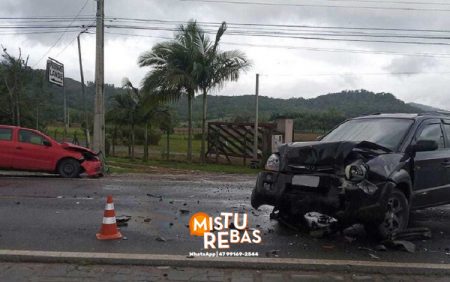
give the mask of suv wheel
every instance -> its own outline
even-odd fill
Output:
[[[408,201],[403,192],[396,188],[395,187],[388,199],[387,208],[383,221],[377,226],[372,226],[376,228],[374,230],[369,225],[367,229],[370,233],[375,232],[375,234],[382,239],[387,239],[391,238],[394,233],[405,230],[407,228],[409,219],[409,205]]]
[[[67,178],[74,178],[79,176],[81,168],[80,169],[80,164],[77,160],[70,158],[69,159],[65,159],[60,162],[58,166],[58,172],[62,177]]]

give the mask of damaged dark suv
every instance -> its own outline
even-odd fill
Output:
[[[300,225],[305,224],[305,214],[313,212],[333,217],[342,228],[358,223],[364,224],[369,233],[385,238],[407,228],[410,210],[442,205],[450,203],[450,116],[439,113],[427,113],[425,114],[375,114],[356,118],[345,121],[318,141],[284,144],[279,147],[279,152],[270,156],[263,171],[258,176],[256,186],[252,193],[251,202],[254,209],[264,205],[274,206],[274,211],[279,217]]]

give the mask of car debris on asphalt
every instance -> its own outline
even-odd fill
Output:
[[[157,241],[162,242],[166,242],[167,241],[164,237],[160,236],[158,236],[154,239]]]
[[[149,193],[146,194],[146,195],[153,198],[157,198],[162,199],[162,196],[160,195],[156,195]]]
[[[125,227],[128,226],[128,220],[129,222],[132,217],[127,215],[126,215],[119,215],[121,216],[116,216],[116,218],[117,226],[121,227]]]
[[[181,209],[179,210],[182,215],[189,214],[190,212],[190,211],[185,209]]]

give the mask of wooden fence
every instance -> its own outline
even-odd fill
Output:
[[[253,159],[254,129],[254,123],[240,123],[218,122],[210,122],[208,125],[208,145],[207,156],[210,157],[215,156],[217,162],[220,155],[225,156],[229,162],[231,162],[230,157],[237,157],[242,158],[245,165],[248,159]],[[275,131],[276,125],[271,123],[263,123],[258,125],[258,160],[261,160],[267,157],[271,152],[272,135]]]

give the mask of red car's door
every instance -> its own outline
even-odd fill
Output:
[[[24,170],[47,171],[53,171],[54,160],[55,156],[53,152],[53,147],[46,145],[44,141],[48,141],[44,136],[34,132],[30,130],[23,129],[19,129],[18,133],[14,157],[13,162],[13,169]],[[49,141],[48,144],[52,144]]]
[[[0,168],[5,169],[10,169],[12,166],[13,155],[15,151],[15,145],[13,135],[14,132],[13,129],[14,128],[0,127]]]

